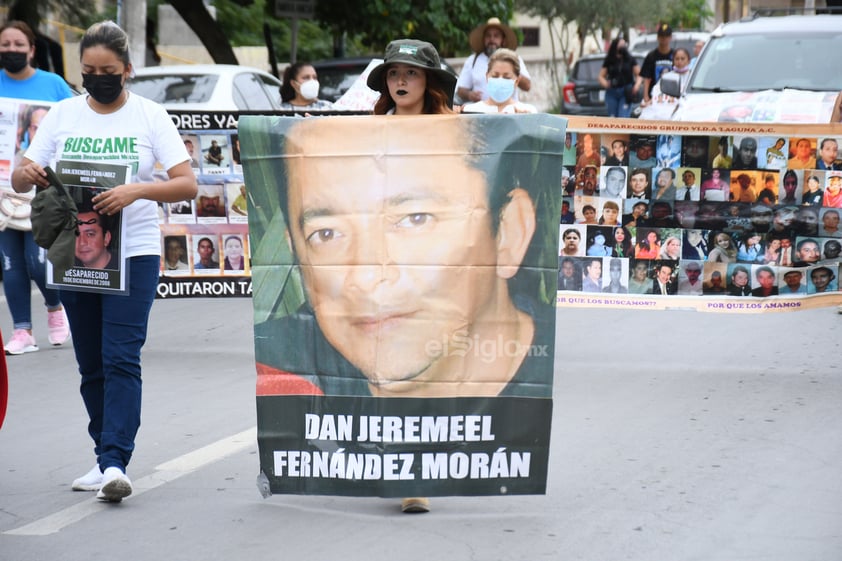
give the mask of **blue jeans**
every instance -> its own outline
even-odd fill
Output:
[[[631,105],[626,101],[624,89],[622,86],[617,88],[610,88],[605,91],[605,102],[609,117],[610,116],[628,118],[631,112]]]
[[[32,329],[31,300],[31,281],[35,281],[43,296],[48,309],[56,309],[60,304],[59,291],[46,287],[46,251],[35,243],[32,231],[22,231],[8,228],[0,232],[0,251],[3,257],[3,287],[13,320],[13,329]]]
[[[134,440],[140,425],[141,399],[141,349],[146,339],[149,314],[156,293],[160,263],[159,256],[138,256],[129,259],[127,283],[130,291],[128,295],[122,295],[62,290],[61,297],[68,315],[75,353],[81,376],[81,394],[89,416],[88,431],[95,444],[95,450],[100,468],[118,467],[124,470],[130,460],[134,447]]]

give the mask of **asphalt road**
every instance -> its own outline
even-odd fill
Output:
[[[64,345],[9,359],[11,397],[6,423],[0,432],[0,561],[305,559],[312,560],[561,560],[838,561],[842,556],[842,377],[839,366],[841,317],[832,309],[761,315],[718,315],[684,311],[560,310],[550,477],[546,496],[434,499],[431,514],[401,515],[396,500],[313,496],[274,496],[264,500],[258,494],[251,305],[247,298],[157,301],[144,354],[144,418],[129,473],[136,493],[119,505],[98,503],[92,494],[71,492],[69,483],[94,465],[72,350]],[[37,339],[46,342],[46,314],[35,312]],[[0,302],[0,325],[8,337],[11,323],[5,301]]]

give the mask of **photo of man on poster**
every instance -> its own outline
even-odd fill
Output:
[[[438,397],[520,395],[549,398],[551,389],[558,232],[556,221],[560,206],[558,162],[548,156],[544,165],[533,166],[533,158],[494,145],[501,119],[419,119],[368,121],[332,119],[297,121],[285,131],[282,164],[277,190],[291,251],[289,265],[299,268],[305,299],[297,311],[255,325],[256,361],[281,377],[288,386],[291,377],[312,393],[406,397]],[[540,138],[545,150],[561,153],[563,133],[557,138]],[[272,393],[272,380],[267,375],[265,391]]]
[[[78,200],[77,207],[77,221],[78,233],[76,237],[74,266],[89,269],[118,270],[120,262],[119,248],[118,217],[101,214],[95,211],[93,207],[92,199],[97,193],[96,189],[76,188]]]

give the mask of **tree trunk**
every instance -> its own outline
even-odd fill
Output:
[[[130,42],[129,48],[132,55],[132,61],[135,68],[141,68],[146,67],[146,0],[133,0],[135,1],[125,3],[122,10],[122,17],[123,21],[118,22],[129,36]]]
[[[217,23],[212,17],[201,0],[171,0],[169,2],[199,38],[216,64],[239,64],[235,54],[227,38]]]

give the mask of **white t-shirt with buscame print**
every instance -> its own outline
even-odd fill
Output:
[[[130,94],[127,103],[114,113],[102,114],[93,111],[87,103],[87,96],[82,95],[64,100],[54,105],[41,122],[38,133],[25,154],[26,158],[43,166],[51,165],[60,160],[132,165],[131,182],[152,182],[156,163],[160,162],[161,169],[165,170],[190,159],[175,125],[163,107],[136,94]],[[125,222],[124,255],[128,257],[143,255],[160,255],[161,251],[157,204],[152,200],[140,199],[123,209],[123,218]]]

